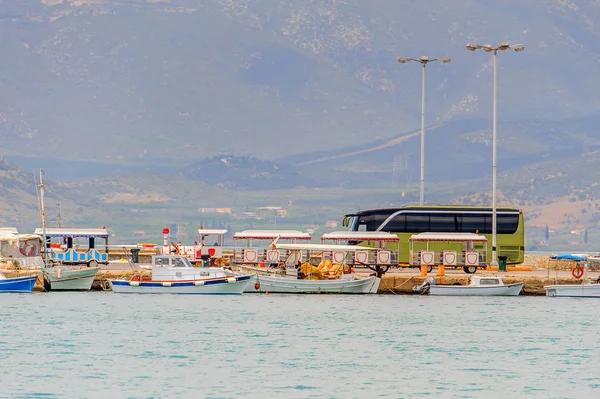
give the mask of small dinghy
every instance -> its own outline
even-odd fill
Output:
[[[511,284],[505,284],[500,276],[472,276],[470,284],[466,285],[452,284],[454,285],[438,285],[433,277],[426,278],[424,283],[419,286],[414,286],[413,291],[423,294],[442,296],[518,296],[524,286],[523,282]]]

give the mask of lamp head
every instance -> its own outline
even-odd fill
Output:
[[[491,45],[487,44],[485,45],[482,46],[482,47],[485,52],[490,52],[494,50],[494,49]]]
[[[508,42],[502,42],[498,48],[500,50],[507,50],[511,47]]]
[[[397,59],[397,62],[402,64],[410,61],[410,58],[404,57],[399,56]]]
[[[429,57],[427,56],[421,56],[420,59],[419,59],[421,63],[425,63],[429,62]]]
[[[516,44],[511,46],[510,46],[514,51],[519,52],[524,50],[524,45],[522,44]]]
[[[441,57],[437,59],[440,62],[445,64],[451,62],[451,57],[447,56],[448,57]]]
[[[474,51],[482,47],[481,45],[470,43],[469,42],[466,46],[467,50],[472,51]]]

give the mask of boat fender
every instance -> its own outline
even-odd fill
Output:
[[[227,278],[227,283],[236,283],[237,281],[235,277],[230,277],[232,278]]]
[[[579,266],[572,268],[572,275],[575,279],[579,279],[583,277],[584,271],[583,267]]]
[[[255,290],[259,290],[260,288],[260,283],[256,282],[254,286]]]
[[[138,281],[130,281],[130,286],[140,286],[140,282]]]
[[[162,282],[162,286],[164,287],[168,287],[172,286],[172,283],[170,282]]]
[[[57,270],[57,277],[60,278],[62,277],[62,270],[63,269],[59,268]]]
[[[196,286],[202,286],[206,283],[203,281],[195,281],[194,284]]]

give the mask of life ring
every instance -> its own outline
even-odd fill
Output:
[[[583,277],[584,272],[584,268],[578,265],[578,266],[572,268],[572,276],[577,279],[579,279]]]
[[[23,242],[19,244],[19,252],[24,256],[29,257],[33,255],[35,251],[35,246],[33,245],[28,245],[27,242]]]

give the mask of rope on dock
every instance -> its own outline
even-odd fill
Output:
[[[410,281],[411,281],[413,277],[411,276],[403,283],[398,286],[391,288],[388,289],[388,291],[396,295],[402,295],[402,294],[395,292],[394,289],[399,289],[404,285]]]

